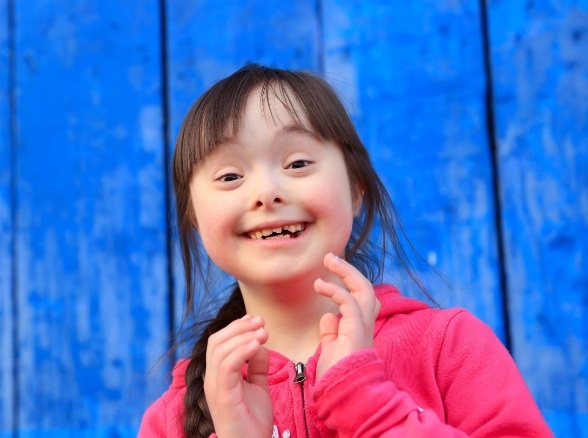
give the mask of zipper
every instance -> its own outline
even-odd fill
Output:
[[[305,400],[304,387],[304,382],[306,379],[305,365],[300,362],[294,364],[295,372],[296,373],[293,382],[299,384],[301,389],[302,401],[303,414],[304,422],[306,437],[310,438],[307,421],[306,412]]]

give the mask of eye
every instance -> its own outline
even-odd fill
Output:
[[[240,176],[234,173],[228,173],[219,177],[217,180],[223,182],[231,182],[241,178]]]
[[[293,162],[287,167],[290,169],[299,169],[308,166],[310,163],[310,161],[306,160],[297,160]]]

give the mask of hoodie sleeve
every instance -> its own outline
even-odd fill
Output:
[[[466,311],[455,313],[440,333],[438,356],[429,366],[435,367],[438,388],[430,388],[439,392],[442,397],[446,418],[442,418],[434,411],[418,405],[407,392],[399,390],[394,383],[386,378],[384,362],[379,358],[374,350],[362,350],[344,359],[328,370],[316,384],[313,391],[313,403],[317,417],[340,437],[440,437],[468,437],[479,438],[502,437],[553,437],[509,354],[489,328]]]
[[[314,387],[313,398],[317,417],[331,430],[336,431],[338,437],[394,437],[409,436],[417,438],[422,437],[468,437],[465,433],[443,424],[434,412],[421,409],[407,393],[399,390],[394,383],[385,379],[384,364],[373,350],[363,350],[344,359],[327,371]]]

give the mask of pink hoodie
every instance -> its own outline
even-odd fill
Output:
[[[277,352],[270,352],[269,386],[274,408],[274,432],[271,438],[352,437],[553,437],[510,355],[493,333],[490,328],[463,309],[440,310],[430,308],[422,302],[402,297],[396,288],[383,284],[375,288],[382,307],[375,326],[374,348],[357,352],[341,361],[327,371],[319,381],[315,381],[315,371],[321,348],[307,362],[304,372],[306,379],[301,383],[295,383],[296,369],[292,362]],[[185,437],[183,430],[185,383],[184,374],[189,361],[184,359],[175,366],[171,387],[145,412],[138,437]]]

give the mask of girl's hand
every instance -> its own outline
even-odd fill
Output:
[[[233,437],[268,437],[272,435],[273,421],[272,405],[269,393],[268,384],[269,352],[261,345],[267,342],[268,336],[262,318],[247,315],[209,337],[206,356],[207,365],[204,381],[204,391],[218,438]],[[248,381],[243,381],[241,368],[248,361]]]
[[[320,322],[321,352],[317,367],[316,378],[318,379],[331,367],[340,360],[359,350],[373,347],[374,323],[380,309],[381,305],[376,297],[372,284],[355,268],[345,261],[330,253],[324,257],[324,266],[341,279],[349,291],[337,285],[317,279],[314,284],[315,289],[319,294],[331,299],[340,309],[341,318],[331,313],[324,314]]]

